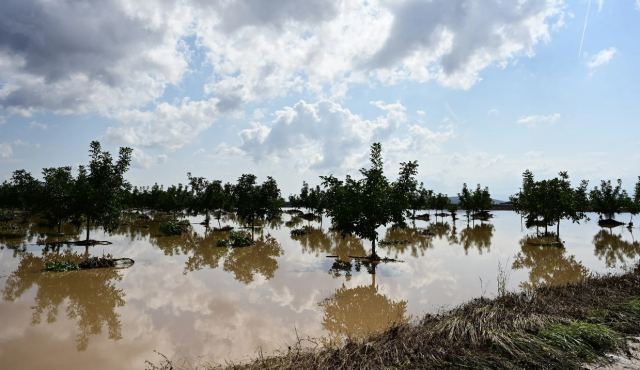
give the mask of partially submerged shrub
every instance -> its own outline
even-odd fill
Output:
[[[159,229],[162,234],[166,236],[179,235],[187,231],[190,227],[190,223],[185,220],[177,221],[179,220],[169,220],[171,221],[164,222],[160,224]]]
[[[253,244],[253,241],[250,234],[248,232],[240,231],[231,231],[227,239],[222,239],[217,241],[217,246],[222,247],[244,247]]]

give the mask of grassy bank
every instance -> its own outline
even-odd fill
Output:
[[[626,338],[640,334],[640,266],[622,275],[611,275],[589,278],[579,283],[560,287],[545,287],[530,292],[510,293],[495,299],[477,299],[445,313],[425,316],[420,322],[396,327],[365,341],[349,342],[338,348],[327,348],[312,350],[296,346],[281,354],[257,359],[249,363],[228,365],[209,369],[416,369],[428,368],[513,369],[528,368],[563,369],[581,368],[585,363],[595,361],[610,352],[623,352],[627,349]],[[167,360],[158,365],[149,365],[150,369],[180,369]]]

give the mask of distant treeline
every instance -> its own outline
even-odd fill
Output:
[[[14,171],[12,177],[0,185],[0,208],[21,210],[31,214],[38,214],[54,226],[69,222],[79,225],[102,226],[108,231],[116,227],[123,209],[154,210],[172,213],[183,212],[205,214],[207,223],[211,215],[219,218],[222,212],[234,212],[245,224],[253,224],[258,220],[267,220],[276,217],[284,205],[306,208],[317,216],[328,215],[335,228],[346,233],[352,233],[375,243],[377,226],[391,224],[404,227],[406,218],[415,218],[417,210],[430,209],[441,215],[449,214],[454,217],[458,209],[464,210],[467,220],[477,215],[485,214],[494,207],[488,187],[477,186],[471,189],[465,183],[458,195],[459,203],[453,204],[447,195],[426,188],[417,181],[418,163],[414,161],[400,163],[397,180],[389,181],[383,172],[382,151],[381,145],[376,143],[371,146],[370,167],[361,169],[359,179],[349,176],[339,179],[331,175],[321,177],[321,184],[311,188],[305,181],[299,193],[292,195],[285,201],[275,179],[271,177],[259,184],[255,175],[243,174],[233,183],[187,175],[187,183],[165,187],[157,184],[144,187],[131,186],[124,177],[130,165],[132,149],[121,147],[117,160],[102,149],[99,142],[95,141],[90,144],[90,162],[85,166],[80,166],[74,174],[70,166],[43,169],[41,181],[25,170]],[[588,190],[588,183],[584,180],[576,187],[572,187],[567,172],[562,172],[553,179],[535,180],[533,174],[528,170],[523,173],[522,189],[511,197],[508,206],[525,217],[529,226],[544,226],[559,225],[562,219],[578,222],[586,217],[584,212],[593,211],[610,220],[623,211],[637,214],[640,210],[640,176],[631,196],[622,187],[621,181],[602,180],[600,185]]]

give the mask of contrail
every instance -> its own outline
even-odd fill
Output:
[[[586,31],[588,24],[589,18],[592,2],[592,0],[589,0],[588,4],[587,13],[586,11],[585,17],[582,34],[578,52],[578,56],[579,58],[582,54],[582,50]]]

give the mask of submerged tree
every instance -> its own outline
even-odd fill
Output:
[[[600,187],[595,187],[590,193],[590,199],[593,210],[602,216],[609,220],[614,220],[616,214],[621,213],[628,201],[628,196],[626,192],[622,187],[622,182],[619,178],[614,186],[610,180],[602,180]]]
[[[577,188],[572,189],[567,172],[560,172],[558,177],[546,180],[535,181],[532,173],[528,170],[523,173],[522,189],[518,194],[511,197],[515,211],[523,216],[526,220],[527,227],[536,226],[544,226],[546,235],[548,235],[548,227],[555,224],[557,228],[556,237],[559,241],[561,219],[567,219],[573,222],[579,222],[587,217],[585,212],[588,207],[587,192],[587,181],[582,181]]]
[[[40,208],[43,214],[50,224],[56,226],[59,234],[61,230],[62,224],[72,216],[72,205],[73,201],[72,197],[75,184],[75,180],[71,172],[71,167],[61,167],[57,168],[47,168],[43,169],[43,177],[44,181],[42,195],[40,202]]]
[[[280,195],[280,191],[275,180],[270,175],[262,185],[257,184],[255,175],[251,174],[243,174],[238,180],[232,191],[235,206],[238,217],[246,224],[250,225],[253,231],[255,226],[255,222],[259,220],[269,220],[279,215],[283,201]]]
[[[331,176],[322,177],[327,199],[327,212],[332,218],[334,228],[344,234],[352,233],[371,242],[372,246],[371,259],[380,259],[376,253],[377,228],[388,224],[397,218],[398,207],[392,195],[393,186],[385,176],[383,170],[382,149],[380,143],[374,143],[371,147],[370,160],[371,164],[370,168],[364,168],[359,171],[363,177],[357,181],[349,176],[343,181]]]
[[[464,210],[467,218],[467,222],[469,224],[470,218],[477,219],[475,218],[485,219],[489,217],[488,210],[490,210],[492,205],[492,200],[488,187],[481,188],[479,183],[473,192],[469,190],[466,183],[463,186],[461,193],[458,193],[460,208]]]
[[[102,226],[107,232],[115,229],[118,225],[129,185],[123,177],[130,165],[132,149],[128,148],[120,148],[118,160],[114,163],[112,156],[109,152],[103,151],[98,140],[90,143],[90,164],[86,167],[80,166],[74,189],[73,200],[73,210],[77,218],[84,218],[86,225],[86,243],[90,244],[90,230],[92,226]]]

